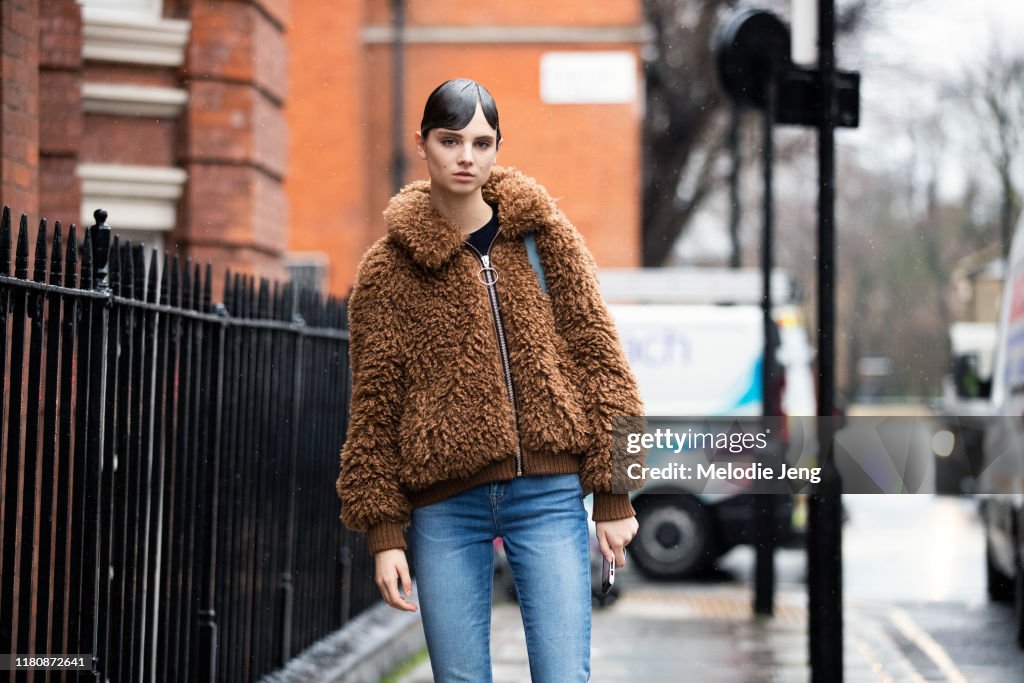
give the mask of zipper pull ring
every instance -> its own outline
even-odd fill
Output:
[[[482,284],[489,287],[495,285],[498,280],[498,272],[490,264],[489,255],[482,255],[481,259],[484,266],[478,272],[478,278]]]

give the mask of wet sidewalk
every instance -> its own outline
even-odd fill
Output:
[[[590,680],[595,683],[683,681],[718,683],[807,682],[810,678],[807,637],[806,593],[803,586],[794,585],[777,589],[775,617],[764,619],[751,616],[751,591],[743,585],[683,585],[647,586],[630,587],[614,605],[593,611]],[[861,603],[847,603],[844,624],[844,680],[849,683],[918,679],[916,670],[899,650],[887,628],[880,608]],[[495,683],[521,683],[530,679],[523,626],[516,603],[495,604],[492,621],[492,663]],[[399,679],[399,683],[430,683],[433,679],[426,659]]]

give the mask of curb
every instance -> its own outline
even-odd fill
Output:
[[[398,610],[381,602],[353,619],[344,627],[318,641],[290,660],[286,666],[262,678],[260,683],[376,683],[396,669],[426,644],[418,611],[413,613]],[[412,600],[418,604],[417,584],[414,580]]]

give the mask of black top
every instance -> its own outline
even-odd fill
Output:
[[[485,225],[474,231],[469,234],[466,240],[483,255],[488,254],[490,246],[492,242],[497,234],[499,225],[497,212],[496,208],[492,205],[492,217]]]

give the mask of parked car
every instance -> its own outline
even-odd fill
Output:
[[[1017,643],[1024,649],[1024,419],[1024,271],[1024,230],[1021,221],[1017,226],[1011,246],[999,320],[991,394],[991,416],[986,424],[983,442],[984,460],[977,481],[979,509],[985,533],[986,548],[985,559],[989,598],[998,601],[1012,601],[1015,606],[1015,630]]]
[[[950,372],[943,380],[941,397],[935,409],[938,424],[954,438],[942,442],[944,447],[936,450],[936,491],[941,494],[957,495],[972,492],[975,487],[975,474],[980,470],[983,460],[982,441],[992,406],[990,399],[993,359],[997,337],[997,323],[957,322],[950,327],[949,333],[951,352]]]

